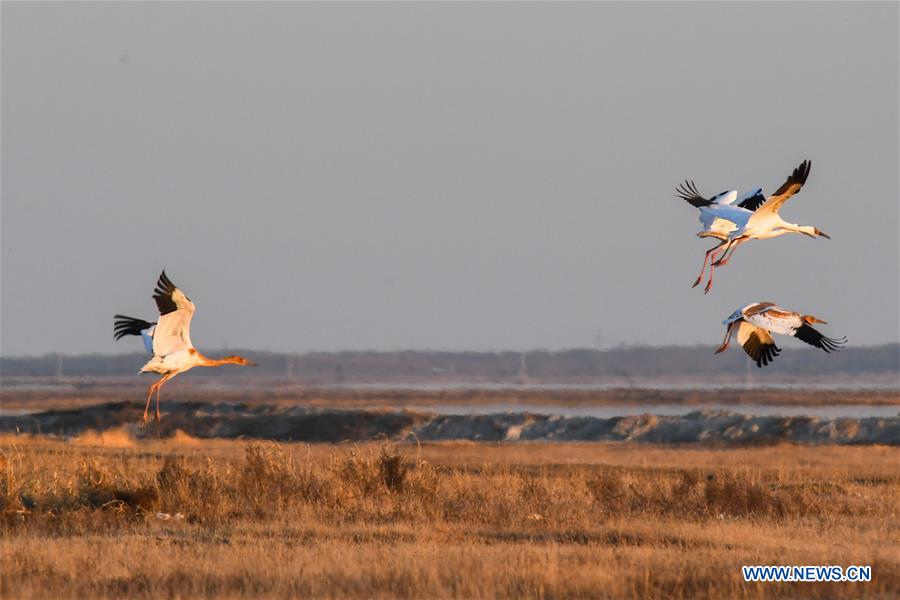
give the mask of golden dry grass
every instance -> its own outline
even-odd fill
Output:
[[[436,597],[896,597],[900,590],[900,526],[897,519],[900,506],[900,450],[884,447],[778,447],[727,449],[680,448],[621,444],[472,444],[318,446],[194,440],[184,435],[162,442],[136,442],[123,433],[66,442],[20,436],[0,437],[0,502],[2,506],[2,597]],[[872,583],[747,584],[740,579],[741,564],[873,565]]]

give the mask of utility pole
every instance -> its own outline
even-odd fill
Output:
[[[519,369],[518,373],[517,380],[520,385],[528,383],[529,377],[527,367],[526,353],[520,353]]]

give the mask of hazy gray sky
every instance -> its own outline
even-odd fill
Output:
[[[828,319],[827,332],[860,344],[899,341],[898,191],[898,3],[578,3],[572,4],[2,3],[2,354],[137,351],[140,340],[112,341],[113,313],[156,318],[151,291],[162,267],[197,305],[191,336],[200,348],[233,347],[296,351],[350,349],[516,349],[612,346],[622,343],[720,343],[723,318],[741,305],[765,299]],[[781,211],[787,220],[816,226],[834,237],[831,241],[794,236],[743,245],[707,297],[691,287],[709,242],[697,239],[697,211],[671,194],[681,178],[693,178],[704,193],[763,186],[771,193],[805,157],[814,161],[809,182]]]

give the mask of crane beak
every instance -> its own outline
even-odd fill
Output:
[[[831,237],[823,232],[817,229],[815,229],[815,233],[820,237],[823,237],[827,239],[831,239]]]

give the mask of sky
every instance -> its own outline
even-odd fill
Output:
[[[829,321],[823,332],[862,345],[900,341],[900,120],[899,3],[241,3],[2,3],[2,203],[0,207],[0,351],[4,355],[139,351],[140,339],[112,340],[113,313],[156,319],[152,290],[162,268],[197,305],[191,335],[199,349],[234,348],[297,352],[366,349],[514,350],[721,343],[723,319],[740,306],[764,299]],[[710,241],[698,239],[698,211],[672,194],[676,184],[690,177],[705,194],[760,186],[772,193],[804,158],[813,160],[809,182],[781,211],[785,220],[822,229],[832,240],[793,235],[743,244],[706,296],[693,284]]]

